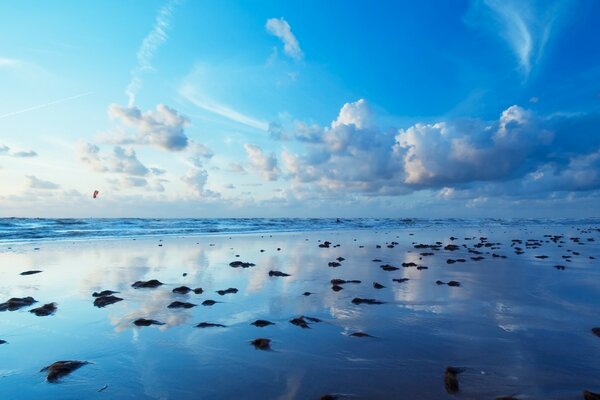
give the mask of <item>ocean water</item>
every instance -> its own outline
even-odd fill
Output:
[[[13,241],[75,239],[150,236],[186,236],[214,234],[258,233],[308,231],[408,229],[447,227],[467,228],[476,227],[562,226],[600,226],[600,218],[574,219],[460,219],[364,218],[341,219],[331,218],[226,218],[155,219],[135,218],[87,218],[83,219],[67,218],[0,218],[0,241]]]

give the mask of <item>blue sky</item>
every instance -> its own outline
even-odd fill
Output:
[[[247,216],[520,217],[597,217],[600,203],[600,26],[600,3],[593,1],[552,1],[354,2],[204,1],[88,2],[38,1],[0,2],[0,212],[2,216],[227,217]],[[94,189],[101,191],[97,200],[90,197]]]

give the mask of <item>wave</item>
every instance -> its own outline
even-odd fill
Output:
[[[202,219],[197,218],[181,219],[105,218],[69,219],[19,218],[0,218],[0,242],[98,238],[111,238],[143,236],[159,236],[225,234],[245,233],[311,231],[409,229],[435,227],[487,227],[542,226],[600,226],[600,218],[574,219],[499,219],[495,218],[481,219],[461,219],[455,218],[439,219],[399,218],[356,218],[339,220],[335,218],[244,218]]]

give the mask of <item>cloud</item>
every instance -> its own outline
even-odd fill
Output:
[[[204,96],[201,96],[196,90],[193,85],[189,83],[184,83],[179,90],[179,94],[188,101],[197,107],[225,118],[250,127],[263,131],[268,131],[269,127],[268,123],[249,116],[231,108],[228,106],[217,102]]]
[[[143,113],[138,107],[123,107],[116,104],[111,104],[108,108],[108,114],[110,118],[120,121],[123,125],[120,130],[114,130],[103,135],[102,139],[110,143],[117,144],[131,144],[152,145],[161,149],[169,151],[179,151],[185,149],[188,145],[189,140],[185,133],[185,129],[189,122],[188,118],[180,114],[175,110],[163,104],[158,104],[155,111],[150,110]]]
[[[243,175],[247,175],[247,172],[241,164],[233,162],[230,162],[225,170],[226,171],[232,173]]]
[[[177,0],[171,0],[166,3],[159,11],[157,15],[152,29],[144,39],[137,53],[137,65],[131,72],[132,78],[125,92],[129,99],[128,106],[132,108],[135,103],[135,96],[142,86],[142,73],[152,70],[152,60],[157,50],[167,39],[167,33],[170,27],[170,23],[173,11],[178,2]]]
[[[513,0],[506,1],[494,0],[480,0],[474,2],[468,14],[467,20],[474,25],[480,25],[494,34],[499,34],[506,42],[514,53],[523,74],[527,77],[537,62],[542,58],[545,48],[563,8],[566,2],[561,0],[542,2],[532,2]]]
[[[35,110],[47,107],[64,102],[77,99],[83,97],[90,95],[93,92],[88,92],[80,94],[63,98],[40,104],[23,109],[15,111],[0,115],[0,119],[16,115]]]
[[[298,61],[303,58],[303,53],[296,38],[292,32],[289,23],[283,18],[272,18],[267,20],[266,24],[266,28],[269,33],[281,39],[284,45],[284,52],[290,57]]]
[[[37,152],[36,152],[32,150],[28,151],[12,151],[11,148],[5,145],[0,145],[0,156],[6,156],[20,158],[27,158],[34,157],[38,156]]]
[[[336,119],[328,127],[322,128],[322,139],[308,142],[297,141],[304,150],[299,152],[286,149],[281,152],[283,177],[291,181],[291,190],[298,196],[304,196],[307,192],[320,193],[334,192],[340,196],[358,194],[371,195],[399,195],[425,190],[441,190],[441,198],[451,198],[460,190],[486,186],[495,187],[508,193],[526,193],[529,189],[541,192],[548,191],[593,190],[600,189],[600,137],[594,134],[593,129],[600,121],[599,115],[541,116],[516,105],[506,108],[495,121],[471,120],[451,120],[432,123],[417,123],[404,129],[382,130],[373,125],[366,101],[360,100],[343,105]],[[268,170],[263,151],[254,150],[255,170]],[[504,185],[512,186],[509,191]],[[297,136],[292,132],[289,137]]]
[[[52,190],[59,189],[60,185],[57,184],[52,182],[43,180],[36,177],[36,176],[29,175],[25,177],[27,178],[27,184],[29,188],[33,189]]]
[[[140,177],[149,175],[151,171],[143,164],[138,159],[136,153],[133,149],[127,149],[120,146],[115,146],[111,155],[101,155],[99,146],[80,141],[76,145],[76,154],[80,161],[88,165],[96,172],[109,172],[136,176]]]
[[[266,155],[260,147],[252,144],[244,144],[244,148],[246,152],[251,167],[261,173],[264,179],[270,181],[276,181],[281,171],[278,167],[277,159],[275,154]]]

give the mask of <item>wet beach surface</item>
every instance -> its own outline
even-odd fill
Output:
[[[0,243],[0,303],[31,297],[37,302],[0,311],[0,398],[109,398],[318,399],[325,394],[352,399],[400,398],[439,399],[449,398],[482,399],[509,396],[520,399],[581,399],[583,390],[600,391],[600,338],[592,329],[600,326],[600,233],[595,226],[516,227],[403,229],[181,237],[15,243]],[[68,359],[77,367],[49,383],[44,368]],[[456,371],[457,390],[447,390],[448,367]],[[40,317],[29,311],[51,304]]]

